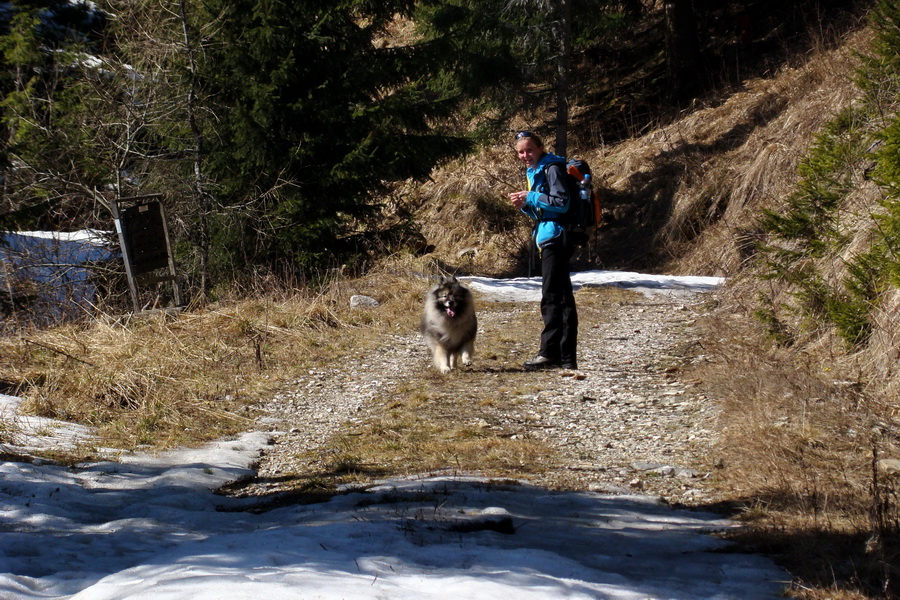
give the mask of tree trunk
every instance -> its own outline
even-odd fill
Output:
[[[180,16],[185,47],[189,63],[190,81],[188,93],[187,109],[189,125],[194,141],[194,180],[191,185],[200,213],[198,239],[200,255],[200,292],[204,300],[208,297],[209,285],[209,263],[210,241],[208,219],[212,208],[209,194],[203,183],[202,165],[203,147],[203,138],[196,117],[196,87],[197,73],[195,56],[187,22],[185,0],[180,0]]]
[[[666,35],[666,47],[668,75],[674,100],[679,101],[691,98],[697,93],[699,81],[697,74],[699,66],[699,41],[697,33],[696,19],[692,0],[666,0],[665,5]]]
[[[567,157],[567,137],[569,114],[569,69],[572,47],[571,0],[562,0],[561,5],[560,32],[560,52],[558,58],[558,64],[556,88],[556,101],[557,105],[555,153],[560,156]]]

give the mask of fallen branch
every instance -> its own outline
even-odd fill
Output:
[[[65,356],[71,359],[79,362],[94,368],[97,368],[97,366],[89,362],[74,356],[66,351],[60,349],[41,342],[39,342],[25,338],[24,341],[27,343],[32,344],[37,346]]]

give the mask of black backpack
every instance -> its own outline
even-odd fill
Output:
[[[573,158],[566,161],[566,184],[570,199],[570,206],[568,211],[564,214],[562,222],[565,223],[570,242],[581,246],[587,242],[599,223],[600,217],[600,207],[599,198],[593,188],[591,169],[587,162],[582,159]],[[545,166],[545,182],[546,180],[546,170]]]

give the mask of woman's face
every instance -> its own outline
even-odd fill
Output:
[[[516,151],[518,159],[524,163],[527,167],[531,168],[535,167],[544,153],[543,147],[537,145],[532,137],[520,138],[516,143]]]

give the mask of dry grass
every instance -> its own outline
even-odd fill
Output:
[[[522,167],[515,160],[511,145],[500,143],[481,152],[479,156],[449,165],[434,172],[431,182],[409,191],[416,206],[416,220],[421,232],[429,242],[437,248],[435,256],[453,272],[500,276],[515,273],[529,249],[530,220],[512,207],[508,201],[508,192],[525,187]]]
[[[865,47],[871,35],[865,30],[851,34],[836,50],[824,49],[770,77],[746,81],[740,90],[707,107],[693,111],[678,121],[655,129],[644,136],[612,147],[586,153],[608,198],[607,220],[628,223],[634,235],[642,236],[646,250],[655,252],[658,259],[667,260],[667,270],[698,274],[722,275],[737,273],[748,257],[756,230],[755,219],[762,207],[776,208],[796,184],[797,165],[823,123],[858,96],[853,81],[856,51]]]
[[[245,430],[254,418],[251,408],[255,401],[272,393],[300,369],[340,357],[349,345],[365,348],[374,341],[370,331],[395,327],[400,320],[397,316],[419,306],[422,282],[408,273],[427,269],[428,265],[405,264],[399,259],[382,272],[356,280],[336,280],[318,290],[275,290],[267,295],[227,302],[180,314],[157,313],[138,317],[105,317],[89,324],[30,331],[0,340],[0,363],[9,389],[25,397],[25,409],[31,413],[98,427],[103,443],[122,448],[191,444]],[[383,304],[378,310],[349,307],[351,294],[372,294]]]
[[[836,341],[786,348],[773,345],[750,316],[744,294],[748,289],[736,284],[719,313],[711,319],[705,347],[715,359],[695,374],[721,405],[720,476],[722,497],[739,508],[750,528],[738,536],[742,541],[772,553],[798,578],[797,598],[879,598],[896,592],[900,570],[900,496],[900,481],[875,476],[878,458],[900,456],[900,440],[896,434],[898,423],[894,401],[868,379],[855,357],[847,357]]]
[[[372,467],[391,475],[409,475],[448,469],[464,473],[476,473],[492,476],[526,477],[551,467],[554,453],[543,443],[526,437],[517,437],[514,432],[495,425],[497,408],[510,402],[505,387],[518,384],[512,381],[493,381],[497,389],[485,395],[485,390],[472,389],[479,374],[468,374],[450,381],[435,375],[411,382],[407,388],[395,391],[390,402],[362,427],[347,433],[329,442],[337,465],[348,464],[354,467]],[[332,474],[342,469],[330,468]]]

